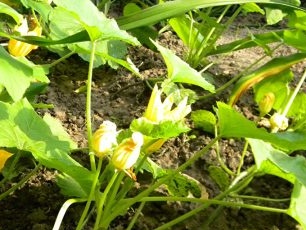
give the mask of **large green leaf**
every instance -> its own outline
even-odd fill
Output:
[[[147,8],[139,12],[122,17],[117,20],[118,23],[121,28],[127,30],[147,25],[151,25],[160,21],[166,19],[179,15],[183,14],[194,9],[204,8],[232,4],[236,4],[253,3],[251,2],[260,3],[274,4],[286,6],[294,8],[300,4],[299,0],[235,0],[231,1],[225,0],[194,0],[190,1],[182,0],[173,0],[175,1],[170,1]]]
[[[37,115],[27,100],[24,99],[11,105],[11,104],[0,102],[0,124],[1,128],[0,137],[0,147],[15,147],[21,150],[28,151],[40,162],[47,167],[56,169],[65,174],[69,175],[77,181],[84,191],[83,195],[88,194],[91,184],[92,174],[69,156],[68,152],[72,149],[76,148],[76,144],[72,141],[64,130],[60,123],[50,116],[45,116],[44,119]]]
[[[254,155],[257,167],[259,171],[267,174],[271,174],[285,179],[293,184],[297,180],[305,186],[306,186],[306,161],[305,157],[298,155],[293,157],[286,154],[286,153],[276,149],[271,146],[272,145],[261,140],[252,139],[248,139]]]
[[[76,9],[72,8],[63,8],[67,6],[63,3],[70,0],[65,0],[58,3],[61,7],[57,7],[50,13],[50,31],[51,29],[50,37],[54,40],[60,40],[79,33],[82,35],[85,28],[91,40],[96,42],[95,46],[96,48],[94,63],[95,68],[107,62],[114,68],[118,66],[118,64],[128,68],[137,74],[136,68],[135,68],[126,61],[122,60],[126,53],[126,46],[122,41],[130,43],[137,46],[139,43],[136,38],[133,37],[118,28],[115,21],[107,18],[100,12],[96,8],[90,1],[82,0],[82,4],[87,4],[91,6],[80,15],[77,14]],[[50,49],[62,55],[66,52],[68,52],[66,48],[79,54],[83,59],[88,61],[89,59],[92,48],[92,42],[86,41],[87,42],[73,43],[68,43],[67,46],[62,44],[61,46],[51,46]],[[95,22],[87,19],[92,17],[93,14],[97,20],[97,24],[91,25]],[[89,8],[94,12],[90,13]]]
[[[211,92],[214,92],[215,88],[212,84],[207,81],[199,72],[192,68],[185,62],[182,60],[177,56],[170,50],[163,47],[157,43],[153,42],[158,49],[162,55],[164,59],[167,66],[168,74],[168,78],[173,82],[192,84],[200,87]]]
[[[10,16],[15,20],[17,24],[21,24],[23,17],[23,16],[16,11],[14,9],[7,5],[1,2],[0,3],[0,13],[2,14],[6,14]]]
[[[231,107],[228,105],[221,102],[218,102],[219,133],[223,137],[249,138],[260,139],[269,142],[274,145],[284,150],[288,151],[292,151],[297,150],[306,149],[306,132],[292,132],[288,131],[279,133],[271,133],[267,132],[264,128],[258,128],[254,122],[250,121]]]
[[[287,213],[296,220],[300,223],[303,229],[306,229],[306,211],[305,207],[306,201],[306,186],[302,184],[297,181],[294,186],[294,187],[293,191],[291,195],[290,206]]]
[[[20,61],[17,59],[10,56],[4,48],[0,46],[0,85],[3,85],[7,91],[14,101],[17,101],[21,99],[29,86],[30,86],[31,82],[40,81],[48,83],[49,81],[45,74],[44,70],[38,66],[36,66],[28,61],[24,60]]]
[[[121,40],[130,43],[135,44],[139,44],[136,38],[133,37],[126,32],[122,30],[120,30],[115,20],[107,18],[103,13],[99,11],[97,7],[89,0],[79,0],[77,3],[73,0],[55,0],[53,1],[57,6],[51,14],[55,15],[59,19],[55,22],[51,20],[51,24],[52,23],[56,23],[60,29],[62,22],[67,22],[67,19],[74,20],[78,22],[79,26],[85,29],[88,33],[92,41],[101,40]],[[64,13],[67,16],[63,17]],[[61,12],[60,16],[57,15]]]

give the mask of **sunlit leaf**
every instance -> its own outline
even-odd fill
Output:
[[[301,61],[306,58],[306,53],[297,53],[292,55],[283,57],[275,58],[251,73],[239,79],[239,80],[235,85],[229,100],[229,105],[234,105],[241,96],[243,93],[256,84],[263,80],[276,75],[278,74],[282,74],[282,73],[293,65]]]
[[[0,13],[2,14],[6,14],[10,16],[15,20],[17,24],[21,24],[23,18],[24,17],[15,10],[9,6],[1,2],[0,3]]]
[[[136,38],[133,37],[126,32],[122,30],[120,30],[115,20],[107,18],[103,13],[99,11],[97,7],[89,0],[79,0],[76,5],[74,0],[55,0],[53,1],[57,6],[51,14],[56,15],[55,17],[58,17],[57,22],[50,22],[58,24],[57,26],[61,27],[61,23],[67,19],[73,20],[78,23],[78,26],[86,29],[92,41],[101,40],[121,40],[133,44],[139,44]],[[62,16],[66,14],[65,18],[57,16],[59,10]]]
[[[37,80],[45,82],[49,81],[45,74],[44,70],[38,66],[34,68],[34,64],[28,64],[31,62],[23,60],[21,62],[17,59],[10,56],[4,48],[0,46],[0,82],[6,89],[14,101],[17,101],[22,98],[28,87],[30,86],[31,82],[37,81]]]
[[[281,73],[268,78],[263,80],[254,86],[255,100],[258,104],[262,98],[268,93],[273,93],[275,96],[275,100],[273,106],[274,109],[278,110],[284,106],[284,103],[289,95],[289,84],[290,80],[292,80],[293,76],[292,72],[288,70]]]
[[[292,31],[288,30],[284,32],[284,42],[288,45],[292,46],[301,51],[304,52],[306,51],[305,42],[304,42],[306,39],[306,34],[305,30],[294,30]]]
[[[267,24],[269,25],[273,25],[281,21],[287,14],[285,13],[280,9],[278,9],[266,7],[265,9],[266,11]]]
[[[306,186],[297,181],[296,180],[293,191],[291,195],[290,206],[287,213],[296,220],[300,223],[303,229],[306,229],[306,211],[305,207],[306,199]]]
[[[145,118],[140,118],[132,121],[131,126],[130,125],[131,130],[140,132],[143,134],[152,138],[157,138],[155,139],[163,138],[167,139],[173,137],[175,137],[182,133],[189,131],[191,129],[183,122],[185,121],[175,121],[177,122],[171,121],[164,121],[158,124],[155,124],[149,121]]]
[[[258,128],[254,122],[250,121],[242,115],[229,106],[221,102],[217,102],[218,106],[217,112],[219,120],[219,134],[223,137],[249,138],[260,139],[269,142],[274,145],[284,150],[288,151],[292,151],[297,150],[306,149],[306,132],[293,132],[289,131],[277,133],[271,133],[267,132],[264,128]]]
[[[56,169],[72,177],[80,183],[84,191],[89,192],[91,183],[92,175],[91,173],[68,155],[70,150],[76,148],[76,144],[71,140],[64,130],[60,123],[50,116],[46,115],[44,119],[37,115],[27,100],[24,99],[11,105],[11,104],[0,102],[0,124],[1,128],[0,137],[0,146],[7,147],[15,147],[20,150],[31,152],[34,157],[40,162],[47,167]]]
[[[296,180],[297,180],[305,186],[306,186],[306,158],[302,156],[298,155],[293,157],[281,151],[274,148],[268,143],[260,140],[252,139],[248,139],[254,155],[255,159],[256,165],[259,171],[267,174],[271,174],[282,178],[294,184]]]
[[[168,78],[173,82],[192,84],[200,87],[211,92],[214,92],[215,88],[212,84],[207,81],[201,74],[194,69],[190,67],[187,63],[182,60],[177,56],[170,50],[163,47],[157,43],[153,42],[156,46],[162,55],[164,59],[167,66],[168,74]]]

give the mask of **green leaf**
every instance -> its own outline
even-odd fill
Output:
[[[273,25],[283,20],[283,19],[287,14],[282,11],[281,9],[277,9],[268,7],[265,8],[266,12],[267,24],[269,25]]]
[[[143,118],[136,119],[132,121],[130,128],[133,131],[137,131],[142,133],[142,134],[155,139],[161,139],[159,138],[166,139],[176,137],[180,134],[186,132],[187,132],[191,129],[183,122],[185,121],[179,121],[175,122],[171,121],[164,121],[158,124],[155,124],[151,122],[145,118],[141,117]]]
[[[3,47],[0,46],[0,83],[4,86],[11,97],[15,101],[20,100],[23,96],[26,90],[30,85],[31,83],[37,80],[47,82],[49,81],[45,75],[44,71],[35,72],[40,74],[38,75],[34,75],[35,68],[33,70],[33,64],[29,65],[28,63],[26,64],[24,60],[20,61],[17,59],[10,56]]]
[[[230,184],[230,180],[228,175],[221,167],[213,166],[209,166],[208,171],[210,176],[218,185],[221,190],[224,191],[228,188]]]
[[[161,167],[153,161],[148,157],[147,157],[145,162],[142,164],[141,169],[141,170],[145,170],[151,173],[154,179],[160,178],[166,175],[168,175],[167,174],[166,170]]]
[[[288,70],[281,73],[268,78],[263,80],[254,86],[255,100],[258,104],[263,97],[268,93],[273,93],[275,96],[275,101],[273,107],[276,110],[278,110],[284,106],[284,103],[289,95],[290,91],[289,90],[289,85],[290,79],[291,81],[293,77],[293,73],[289,70]]]
[[[215,88],[212,84],[211,84],[198,72],[194,69],[192,68],[185,62],[178,57],[170,50],[163,47],[155,42],[152,41],[158,49],[162,55],[167,66],[168,74],[168,78],[173,82],[192,84],[200,87],[211,92],[214,92]]]
[[[304,42],[306,38],[306,32],[305,30],[301,30],[297,29],[299,30],[294,30],[292,31],[288,30],[284,32],[284,41],[287,45],[292,46],[297,49],[303,52],[305,52],[306,50],[305,44]]]
[[[283,57],[275,58],[251,73],[239,79],[237,83],[235,85],[229,100],[229,105],[234,105],[243,93],[251,87],[263,80],[276,75],[284,73],[284,71],[288,70],[291,66],[301,61],[306,58],[306,53],[295,53],[295,54]]]
[[[99,11],[97,7],[89,0],[79,0],[76,5],[74,0],[54,0],[54,2],[57,6],[53,12],[52,11],[53,18],[58,17],[58,21],[54,22],[50,19],[51,23],[55,23],[59,27],[61,27],[61,24],[68,19],[77,22],[77,27],[85,28],[89,35],[92,41],[101,40],[121,40],[135,45],[139,44],[136,38],[130,36],[126,31],[120,30],[115,20],[107,18],[103,13]],[[60,10],[61,15],[57,16],[57,15]]]
[[[222,6],[232,4],[258,3],[265,3],[275,5],[281,5],[286,6],[289,8],[297,9],[300,4],[299,0],[234,0],[230,1],[226,0],[195,0],[189,1],[175,0],[173,1],[168,1],[164,3],[153,6],[145,9],[140,12],[136,12],[132,14],[122,17],[118,18],[117,21],[121,28],[127,30],[147,25],[151,25],[160,21],[166,19],[179,15],[181,15],[192,10],[217,6]]]
[[[288,19],[289,19],[288,24],[288,26],[293,28],[303,30],[305,31],[306,29],[306,13],[305,11],[301,9],[302,10],[295,10],[289,14]]]
[[[263,15],[265,14],[264,10],[259,7],[256,3],[245,3],[247,4],[243,4],[242,7],[243,11],[249,13],[253,12],[262,14]]]
[[[306,229],[306,211],[305,207],[306,201],[306,186],[296,181],[295,185],[294,186],[290,201],[290,206],[287,213],[289,215],[299,222],[301,224],[302,228],[302,229]]]
[[[56,121],[48,115],[43,119],[37,115],[27,100],[24,99],[11,105],[7,103],[0,102],[0,124],[1,128],[0,137],[0,147],[15,147],[21,150],[31,152],[34,157],[40,162],[47,167],[56,169],[72,177],[81,184],[84,191],[89,194],[92,178],[92,173],[82,166],[68,155],[68,152],[72,149],[76,148],[76,145],[65,132],[62,126]]]
[[[15,20],[17,24],[21,24],[23,19],[23,16],[20,14],[15,10],[9,6],[1,2],[0,3],[0,13],[2,14],[6,14],[10,16]]]
[[[49,13],[50,13],[52,9],[51,5],[46,1],[48,0],[21,0],[22,4],[26,7],[34,10],[39,13],[39,14],[46,23],[48,20]]]
[[[231,107],[221,102],[218,102],[218,108],[219,128],[219,132],[220,136],[225,137],[247,138],[251,138],[263,140],[269,142],[274,145],[284,150],[289,151],[299,150],[306,149],[306,132],[292,132],[288,131],[279,133],[270,133],[262,128],[258,128],[254,122],[250,121]]]
[[[281,151],[274,148],[270,144],[260,140],[252,139],[248,139],[254,155],[255,159],[256,165],[259,171],[267,174],[271,174],[282,178],[294,184],[296,180],[297,180],[305,186],[306,186],[306,159],[302,156],[299,155],[292,157]]]
[[[168,190],[171,196],[186,197],[189,195],[192,195],[193,197],[200,198],[202,194],[202,193],[201,189],[199,185],[200,183],[193,178],[185,174],[176,174],[176,176],[170,181],[166,183],[167,187]]]
[[[205,110],[195,110],[197,111],[192,111],[191,116],[192,121],[193,121],[196,128],[199,128],[210,133],[214,134],[215,132],[216,118],[214,114],[209,111]]]

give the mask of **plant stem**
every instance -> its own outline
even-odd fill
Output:
[[[251,167],[246,174],[243,174],[243,180],[242,180],[238,182],[238,179],[232,184],[230,188],[217,196],[216,196],[214,200],[221,200],[231,193],[243,188],[250,180],[252,178],[253,178],[256,171],[256,167]],[[191,217],[201,211],[207,208],[211,205],[211,203],[207,202],[205,203],[199,207],[190,211],[191,212],[186,213],[175,219],[163,225],[156,229],[156,230],[169,229],[174,225],[187,219]],[[192,198],[195,199],[197,198]]]
[[[143,203],[142,201],[136,212],[131,221],[126,229],[127,230],[132,230],[133,227],[137,219],[141,213],[142,210],[146,203],[144,200]]]
[[[231,194],[233,195],[229,195],[234,198],[245,199],[251,199],[260,201],[275,202],[279,203],[280,202],[286,202],[290,201],[290,198],[281,198],[277,199],[264,197],[253,196],[241,195]]]
[[[97,208],[97,216],[96,221],[94,226],[94,230],[98,230],[100,226],[100,222],[103,214],[103,207],[107,196],[115,181],[119,173],[116,171],[113,175],[107,186],[104,191],[98,203]]]
[[[37,164],[33,170],[26,176],[16,184],[5,192],[1,194],[0,195],[0,201],[10,194],[12,193],[20,187],[32,176],[36,173],[41,166],[40,162],[39,164]]]
[[[61,57],[53,62],[49,64],[47,64],[41,65],[44,67],[50,68],[54,67],[54,66],[68,58],[72,55],[76,53],[73,51]]]
[[[98,167],[95,173],[95,174],[92,185],[91,190],[84,209],[80,219],[76,228],[76,230],[80,230],[83,228],[83,224],[87,216],[90,206],[91,203],[94,199],[95,193],[97,186],[99,178],[100,173],[102,166],[103,159],[101,158],[99,158],[98,165]]]
[[[302,77],[295,88],[294,92],[291,95],[289,100],[286,105],[286,106],[283,111],[282,114],[283,116],[287,116],[287,114],[296,96],[300,89],[306,78],[306,69]]]
[[[127,200],[123,200],[125,201],[121,203],[118,203],[118,207],[108,216],[106,218],[103,222],[109,223],[118,215],[123,213],[124,212],[135,203],[140,201],[142,198],[147,196],[153,191],[161,185],[165,183],[167,181],[171,179],[177,174],[181,172],[191,165],[210,149],[221,137],[215,137],[212,141],[201,150],[194,154],[192,158],[191,158],[179,167],[170,173],[165,177],[164,177],[159,180],[154,184],[133,198]]]
[[[57,216],[55,223],[53,227],[53,230],[59,230],[60,228],[60,226],[64,217],[64,216],[67,211],[67,210],[70,206],[71,205],[75,203],[82,202],[84,202],[88,199],[81,198],[77,198],[79,199],[70,199],[65,202],[62,206]]]
[[[88,143],[91,168],[92,172],[96,170],[95,159],[94,154],[90,153],[92,152],[92,136],[91,109],[91,93],[93,69],[94,59],[95,55],[96,43],[94,40],[92,43],[92,47],[90,57],[88,72],[87,81],[87,85],[86,104],[86,115],[85,113],[86,121],[87,135]]]
[[[250,204],[226,201],[215,199],[206,199],[198,198],[178,197],[166,197],[162,196],[164,197],[145,197],[140,200],[142,202],[158,202],[162,201],[173,202],[178,201],[183,202],[187,202],[200,203],[204,204],[215,205],[214,204],[223,206],[235,208],[236,207],[241,208],[245,208],[257,210],[274,212],[281,213],[287,213],[288,209],[282,209],[271,207],[262,206]]]
[[[245,143],[242,153],[240,161],[238,167],[237,171],[237,175],[239,175],[241,171],[241,169],[244,163],[244,159],[246,154],[249,143],[247,139],[245,142]]]

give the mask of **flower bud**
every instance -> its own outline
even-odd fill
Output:
[[[283,115],[278,113],[274,113],[272,117],[271,115],[270,121],[271,129],[274,130],[286,130],[288,127],[288,118],[287,118]]]
[[[134,132],[131,138],[124,140],[115,150],[112,156],[112,162],[117,169],[120,170],[125,170],[131,168],[136,162],[140,154],[140,150],[142,145],[143,145],[143,135],[139,132]]]
[[[110,152],[117,143],[116,136],[117,138],[116,124],[110,121],[104,121],[100,126],[98,130],[93,134],[92,141],[92,147],[97,157],[103,157]]]
[[[3,167],[4,167],[5,163],[6,162],[8,158],[12,156],[12,154],[4,150],[1,150],[0,148],[0,173]]]
[[[260,117],[262,117],[269,113],[271,110],[273,106],[275,101],[275,97],[274,93],[270,92],[268,94],[267,92],[259,102],[259,107]]]

